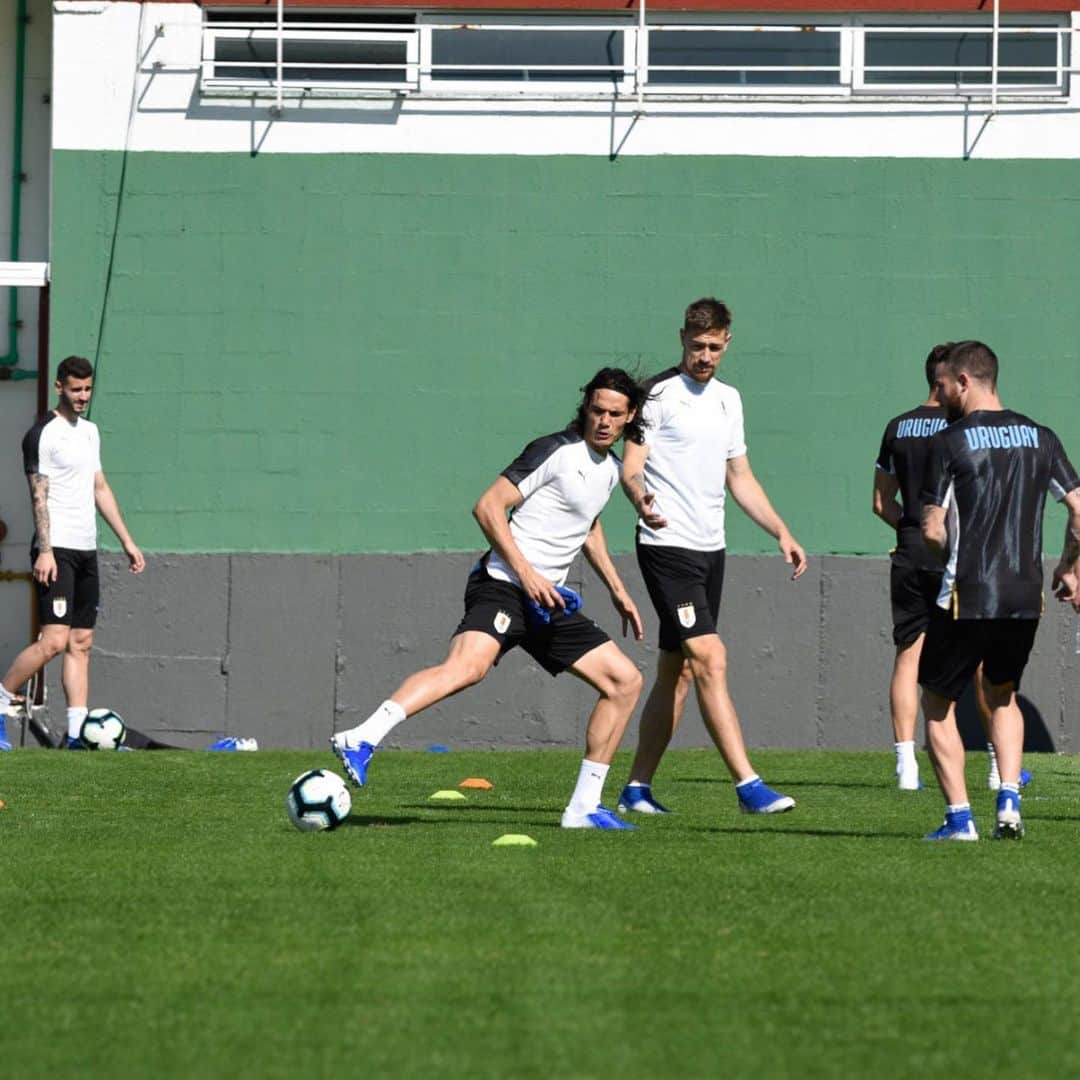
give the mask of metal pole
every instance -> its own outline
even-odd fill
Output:
[[[283,108],[282,94],[283,64],[283,34],[284,12],[284,0],[277,0],[276,68],[276,110],[279,115]]]
[[[638,110],[643,110],[643,93],[647,72],[644,68],[643,60],[647,32],[646,27],[646,0],[639,0],[639,8],[638,29],[635,60],[635,73]]]
[[[996,114],[997,108],[998,83],[999,45],[1000,15],[1000,0],[994,0],[993,5],[992,63],[991,108],[991,115]]]

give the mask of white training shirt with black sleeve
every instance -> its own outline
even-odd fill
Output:
[[[95,475],[101,470],[99,433],[95,424],[79,416],[73,424],[51,411],[27,432],[23,439],[24,472],[28,475],[39,474],[48,479],[47,507],[49,518],[49,541],[52,546],[79,551],[93,551],[97,545],[97,526],[94,487]]]
[[[595,521],[606,505],[619,479],[620,459],[612,452],[601,454],[590,448],[581,435],[569,429],[533,440],[501,474],[518,488],[524,500],[511,513],[509,527],[514,540],[524,557],[537,572],[557,585],[564,584],[571,565],[583,546]],[[520,586],[519,579],[495,551],[489,551],[482,561],[490,577]]]
[[[652,507],[668,521],[665,527],[655,530],[638,521],[638,541],[643,544],[684,548],[705,553],[725,548],[725,510],[727,461],[746,454],[742,399],[736,388],[713,379],[702,385],[675,368],[671,368],[646,383],[650,396],[643,408],[645,442],[649,451],[644,470],[645,489],[656,496]]]

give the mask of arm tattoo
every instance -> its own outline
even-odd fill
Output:
[[[29,478],[32,500],[32,509],[38,549],[42,552],[51,552],[50,531],[50,522],[47,501],[49,485],[48,478],[38,473],[32,473]]]

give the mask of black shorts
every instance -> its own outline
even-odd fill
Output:
[[[890,572],[890,591],[893,627],[893,641],[896,646],[910,645],[926,630],[941,587],[944,572],[922,569],[906,561],[893,559]]]
[[[682,548],[643,544],[639,542],[636,546],[638,563],[647,589],[660,622],[659,647],[664,651],[681,652],[681,643],[688,639],[716,632],[724,578],[725,550],[702,552]]]
[[[501,648],[495,663],[518,644],[551,675],[558,675],[587,653],[610,640],[609,636],[579,611],[571,615],[554,615],[549,623],[538,626],[526,620],[525,612],[527,600],[523,591],[512,583],[491,579],[483,569],[477,569],[469,576],[465,593],[465,613],[453,636],[466,631],[480,631],[498,640]]]
[[[90,629],[95,627],[100,597],[97,551],[85,551],[62,548],[52,548],[57,567],[57,577],[51,585],[36,584],[39,621],[41,625],[58,624],[80,629]],[[31,562],[36,561],[38,552],[31,550]]]
[[[998,685],[1011,682],[1018,688],[1032,649],[1039,619],[954,619],[940,608],[935,608],[929,623],[920,658],[918,677],[920,685],[951,701],[958,700],[981,662],[984,667],[984,676],[991,684]]]

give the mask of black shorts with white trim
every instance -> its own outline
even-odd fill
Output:
[[[920,657],[918,680],[921,686],[951,701],[957,701],[982,662],[985,679],[994,685],[1012,684],[1018,689],[1032,649],[1039,619],[953,619],[949,614],[936,606],[930,620]]]
[[[488,634],[501,644],[496,664],[508,651],[519,645],[551,675],[558,675],[595,648],[609,641],[610,637],[591,620],[579,611],[571,615],[553,615],[549,623],[541,625],[526,619],[526,596],[522,589],[508,582],[492,579],[482,567],[473,571],[468,578],[465,595],[465,613],[453,636],[466,631],[478,631]]]
[[[684,548],[638,543],[636,549],[638,563],[647,589],[660,622],[659,649],[680,653],[682,641],[716,632],[724,579],[725,549],[703,552]]]

